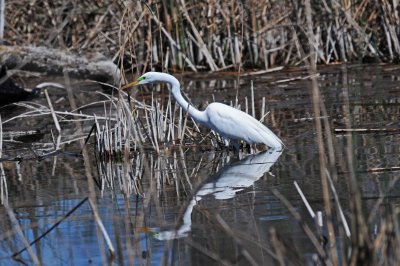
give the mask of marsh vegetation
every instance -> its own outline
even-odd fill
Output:
[[[327,64],[337,62],[372,61],[397,62],[400,56],[398,3],[386,0],[374,1],[247,1],[186,1],[182,0],[164,1],[61,1],[36,1],[29,4],[25,1],[9,1],[6,6],[6,14],[7,28],[4,34],[7,42],[14,45],[23,45],[30,44],[65,49],[81,54],[99,52],[125,66],[131,66],[135,73],[151,68],[194,71],[209,70],[213,71],[247,69],[265,70],[284,65],[303,65],[305,59],[312,55],[318,63]]]
[[[399,168],[399,66],[393,63],[399,59],[398,28],[398,6],[396,1],[309,1],[178,1],[166,2],[38,1],[28,4],[24,1],[6,2],[5,40],[16,47],[27,45],[51,47],[94,58],[100,53],[118,66],[121,84],[145,70],[171,71],[181,81],[183,94],[199,110],[214,101],[223,102],[250,114],[269,126],[283,141],[286,147],[283,151],[269,150],[262,146],[244,147],[238,152],[224,148],[221,137],[197,124],[180,109],[164,85],[143,86],[127,93],[119,91],[120,84],[107,84],[73,78],[65,70],[63,76],[47,76],[22,70],[34,70],[35,64],[21,64],[11,71],[14,80],[30,88],[45,80],[63,85],[43,87],[37,97],[0,108],[0,194],[1,198],[0,251],[2,264],[93,264],[237,265],[396,265],[400,261],[399,198],[398,172]]]

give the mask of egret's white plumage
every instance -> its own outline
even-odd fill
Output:
[[[269,129],[259,121],[246,113],[227,105],[220,103],[212,103],[203,111],[199,111],[188,103],[183,97],[180,90],[180,83],[176,78],[169,74],[156,72],[147,72],[135,81],[123,87],[126,88],[140,84],[144,84],[158,82],[165,82],[171,84],[171,92],[178,103],[193,119],[218,133],[226,140],[242,140],[250,144],[255,144],[259,143],[264,144],[272,148],[281,149],[283,144],[281,140]]]

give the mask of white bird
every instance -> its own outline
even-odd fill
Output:
[[[171,75],[165,73],[155,72],[147,72],[141,76],[135,81],[123,86],[122,89],[126,89],[133,86],[150,83],[163,82],[170,84],[172,93],[175,99],[185,112],[188,112],[191,117],[196,121],[208,127],[221,135],[224,140],[225,145],[229,145],[229,140],[237,141],[242,140],[250,144],[264,144],[271,148],[281,149],[283,144],[279,137],[278,137],[268,128],[255,118],[244,112],[222,103],[210,103],[204,111],[200,111],[188,103],[183,97],[181,93],[179,81]]]

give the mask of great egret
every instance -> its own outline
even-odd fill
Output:
[[[210,103],[204,111],[199,111],[185,100],[181,94],[179,81],[171,75],[165,73],[155,72],[147,72],[141,76],[135,81],[126,85],[121,89],[126,89],[133,86],[150,83],[161,82],[169,83],[171,86],[171,90],[174,97],[180,106],[196,121],[208,127],[221,135],[224,139],[225,145],[229,145],[229,140],[233,140],[235,141],[242,140],[250,144],[264,144],[272,148],[281,149],[283,144],[281,140],[269,129],[259,121],[246,113],[222,103]]]

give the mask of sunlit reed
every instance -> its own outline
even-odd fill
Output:
[[[170,2],[161,1],[157,2],[117,2],[106,5],[100,1],[85,2],[55,1],[50,5],[45,1],[36,1],[34,5],[26,5],[24,1],[12,1],[6,4],[6,21],[12,31],[6,29],[4,38],[15,44],[24,45],[44,45],[45,41],[53,46],[83,54],[87,52],[98,51],[108,55],[114,59],[123,58],[124,64],[130,64],[142,71],[156,65],[161,69],[200,71],[205,69],[213,71],[241,69],[267,69],[281,65],[300,65],[309,55],[308,40],[316,53],[312,55],[317,63],[328,64],[335,62],[347,62],[363,60],[372,61],[395,61],[400,55],[400,44],[398,33],[400,25],[396,11],[398,3],[384,0],[379,5],[366,1],[353,2],[343,1],[317,1],[312,3],[312,39],[307,39],[307,26],[305,2],[279,1],[247,1],[241,2],[224,0],[220,2],[206,1],[200,2],[175,0]],[[81,10],[73,16],[62,17],[64,13],[74,10]],[[55,35],[48,25],[58,29],[64,34]],[[43,20],[36,20],[30,14],[41,16]],[[305,50],[307,54],[302,54],[301,49]]]

